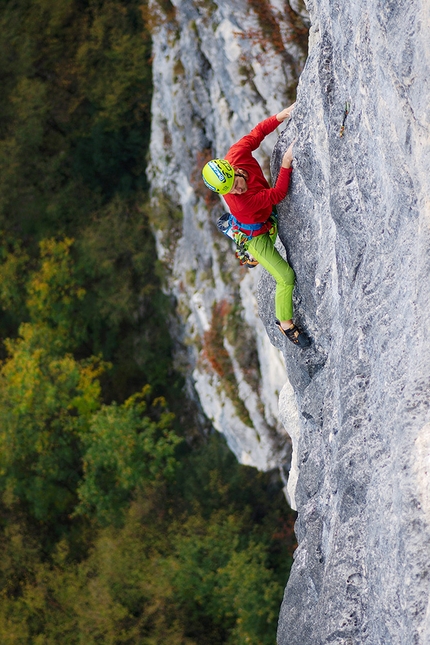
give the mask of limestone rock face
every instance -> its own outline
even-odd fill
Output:
[[[188,349],[184,365],[205,412],[241,461],[265,469],[289,465],[289,435],[293,448],[287,495],[298,514],[296,529],[299,544],[280,612],[278,645],[428,645],[430,641],[430,429],[429,406],[430,130],[430,5],[425,2],[309,0],[310,52],[298,86],[297,105],[292,120],[267,140],[257,156],[264,168],[276,178],[283,152],[296,137],[292,187],[279,209],[279,234],[296,274],[295,319],[312,335],[312,348],[302,351],[280,338],[274,326],[274,280],[260,269],[240,270],[227,240],[216,231],[214,222],[223,209],[217,197],[212,201],[201,184],[199,169],[210,156],[220,156],[255,124],[291,102],[290,90],[304,63],[303,53],[292,34],[291,8],[296,17],[307,13],[299,2],[224,0],[165,0],[154,4],[154,94],[150,168],[159,255],[167,270],[167,289],[175,295],[183,325],[182,340]],[[272,31],[257,10],[264,4]]]
[[[255,295],[262,268],[242,269],[235,257],[231,244],[216,228],[216,220],[224,211],[220,198],[205,187],[201,178],[201,168],[211,158],[225,155],[230,146],[260,121],[291,104],[307,48],[307,29],[300,14],[307,15],[299,1],[294,11],[286,0],[254,2],[243,0],[179,0],[154,2],[151,6],[153,25],[153,67],[154,89],[149,174],[153,196],[152,216],[158,243],[158,254],[165,267],[168,291],[176,297],[183,328],[182,339],[188,353],[182,363],[192,389],[196,392],[204,412],[215,428],[224,434],[230,447],[241,462],[261,469],[288,468],[291,450],[289,438],[298,419],[296,399],[292,390],[284,402],[289,411],[286,427],[279,421],[278,395],[287,379],[282,354],[271,344],[258,314]],[[257,152],[260,163],[270,174],[270,158],[278,134],[272,133]],[[297,39],[291,39],[292,27],[297,31]]]
[[[314,0],[308,3],[312,27],[309,56],[299,84],[297,108],[292,122],[278,141],[273,158],[273,173],[277,172],[283,150],[297,136],[292,188],[280,209],[280,235],[297,276],[296,315],[313,338],[312,349],[301,352],[289,345],[283,347],[289,380],[298,399],[299,431],[293,437],[293,466],[289,484],[289,495],[298,512],[296,530],[299,544],[280,613],[278,645],[362,644],[377,645],[430,644],[430,421],[429,417],[430,209],[430,74],[429,3],[367,2],[343,3]],[[259,292],[260,313],[275,344],[281,347],[270,320],[266,278]],[[340,133],[347,101],[351,105],[342,137]]]

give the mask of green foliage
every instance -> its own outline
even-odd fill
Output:
[[[23,0],[19,3],[4,3],[0,16],[0,51],[2,87],[0,141],[0,227],[26,235],[39,236],[56,225],[64,232],[75,235],[76,227],[84,223],[89,213],[117,193],[127,195],[146,184],[144,169],[149,130],[149,113],[151,96],[149,35],[144,33],[138,2],[105,1],[101,3],[73,0],[65,2]]]
[[[270,483],[270,477],[238,465],[219,437],[215,437],[183,459],[187,484],[203,490],[189,506],[184,497],[184,479],[178,478],[172,483],[151,483],[135,495],[125,514],[122,527],[93,528],[92,547],[87,557],[79,561],[73,560],[66,540],[59,541],[49,560],[44,557],[23,523],[10,524],[0,541],[3,556],[0,562],[1,595],[0,610],[0,639],[6,643],[35,643],[72,645],[106,643],[158,643],[171,642],[180,645],[217,645],[221,643],[263,645],[273,643],[278,610],[287,571],[286,562],[292,545],[284,545],[279,556],[282,567],[276,567],[266,541],[276,542],[264,525],[275,528],[286,511],[279,484]],[[244,501],[264,502],[256,514]],[[261,492],[265,485],[270,491],[270,497]],[[191,469],[203,462],[195,475]],[[204,467],[212,463],[212,471]],[[262,530],[267,539],[260,539]],[[210,489],[208,506],[206,496]]]
[[[181,440],[170,428],[174,417],[165,410],[165,400],[156,399],[149,408],[144,398],[149,395],[149,387],[145,387],[143,391],[132,396],[121,406],[114,404],[103,406],[91,419],[88,431],[84,433],[82,439],[86,449],[83,460],[84,478],[78,489],[81,504],[78,512],[86,512],[96,516],[101,522],[114,523],[119,519],[122,510],[130,500],[131,494],[148,483],[173,474],[176,461],[174,455],[176,446]]]
[[[27,286],[27,298],[26,303],[30,319],[38,324],[55,331],[56,343],[63,342],[66,346],[76,344],[83,331],[84,326],[80,313],[81,302],[85,295],[85,289],[80,285],[74,270],[73,262],[70,253],[70,249],[73,243],[72,239],[66,238],[62,240],[48,239],[40,241],[40,263],[37,271],[31,272]]]
[[[27,268],[30,261],[30,257],[22,247],[20,240],[14,240],[11,250],[7,248],[7,244],[0,248],[0,308],[1,314],[0,323],[0,327],[3,337],[8,337],[14,333],[21,322],[27,318],[27,311],[25,306],[26,294]],[[0,347],[0,356],[3,348]]]
[[[81,501],[81,509],[91,509],[99,519],[115,519],[136,488],[145,482],[168,473],[173,467],[175,446],[179,440],[170,428],[174,417],[165,410],[165,401],[159,398],[150,406],[141,398],[149,395],[149,387],[131,397],[122,405],[101,405],[101,388],[99,378],[109,365],[94,357],[78,359],[70,352],[78,347],[86,333],[83,314],[80,307],[86,293],[79,283],[78,272],[71,256],[72,240],[68,239],[58,242],[51,239],[40,242],[40,261],[28,275],[26,307],[31,321],[20,325],[18,338],[5,341],[7,356],[0,369],[0,413],[3,423],[0,439],[0,472],[4,489],[28,505],[30,513],[38,520],[53,521],[59,516],[72,513],[77,501],[77,488]]]
[[[82,302],[82,311],[87,324],[88,341],[94,353],[102,352],[105,359],[113,362],[113,369],[109,375],[109,383],[104,382],[109,396],[124,400],[144,383],[150,382],[156,394],[162,394],[168,381],[175,395],[175,376],[172,369],[172,343],[168,330],[168,319],[171,309],[170,299],[162,293],[157,270],[155,243],[148,223],[140,206],[117,196],[105,207],[95,214],[82,230],[80,238],[76,242],[77,270],[86,289],[86,296]]]
[[[0,374],[0,416],[3,420],[0,438],[1,485],[27,504],[36,519],[51,520],[72,510],[75,498],[75,489],[80,476],[79,454],[79,435],[88,422],[89,416],[99,405],[100,389],[97,378],[101,370],[97,360],[76,361],[71,355],[62,353],[62,340],[54,336],[46,326],[26,324],[21,325],[19,338],[6,344],[9,355],[2,366]]]
[[[170,380],[172,393],[181,385],[173,373],[171,356],[172,344],[167,325],[170,307],[169,299],[161,292],[155,260],[155,245],[148,224],[141,216],[137,206],[117,197],[95,215],[82,231],[75,242],[70,238],[41,240],[38,253],[34,252],[32,258],[19,242],[10,249],[4,248],[3,263],[0,263],[0,305],[6,314],[0,322],[4,335],[11,335],[20,322],[25,319],[48,325],[62,335],[70,348],[82,355],[102,354],[104,359],[113,363],[113,369],[104,376],[105,398],[125,400],[142,383],[151,382],[155,395],[161,394],[165,383]]]
[[[136,276],[140,271],[144,279],[154,261],[144,248],[136,249],[131,261],[121,263],[123,268],[115,272],[110,263],[133,245],[125,235],[115,254],[111,253],[105,264],[97,261],[119,230],[112,226],[113,215],[104,225],[111,230],[111,238],[100,236],[98,244],[89,234],[82,246],[81,257],[88,257],[94,261],[89,267],[73,257],[73,240],[41,240],[40,257],[32,262],[18,247],[14,254],[9,253],[4,264],[3,301],[6,307],[19,300],[21,310],[25,308],[30,321],[20,325],[18,338],[5,343],[7,355],[0,372],[0,410],[4,425],[0,436],[1,458],[1,472],[5,488],[25,502],[36,519],[45,521],[71,512],[76,502],[76,489],[82,473],[82,450],[88,449],[88,479],[82,490],[82,499],[107,513],[119,512],[119,500],[125,500],[142,476],[142,468],[147,468],[150,451],[154,451],[151,472],[155,471],[162,456],[171,457],[175,441],[166,424],[171,423],[172,418],[162,413],[157,423],[140,418],[143,403],[137,404],[137,394],[123,406],[104,406],[95,418],[91,417],[101,405],[100,377],[108,365],[93,357],[77,359],[71,354],[95,333],[90,328],[108,322],[112,338],[124,331],[122,320],[133,317],[136,296],[130,285],[138,278],[127,275],[131,264]],[[145,441],[137,445],[130,455],[127,466],[134,474],[133,483],[115,482],[116,473],[105,473],[101,490],[106,494],[104,498],[91,499],[88,492],[91,486],[100,485],[100,472],[106,465],[100,460],[109,448],[117,455],[115,441],[129,440],[143,430],[142,422],[146,428]],[[14,286],[13,282],[19,266],[27,268],[26,279]],[[162,379],[165,375],[161,353],[152,360]],[[155,284],[141,289],[142,298],[148,295],[158,299]],[[154,435],[159,429],[167,434],[159,444]],[[97,443],[98,460],[90,457],[95,453],[90,441]],[[108,355],[107,343],[99,341],[98,346]],[[85,254],[85,250],[91,243],[99,248]],[[127,296],[119,305],[118,296],[125,292]],[[161,345],[154,342],[152,350],[155,354]],[[101,437],[108,441],[103,454]],[[106,489],[115,481],[110,494]],[[88,292],[81,284],[89,284]],[[117,279],[122,282],[116,291]],[[109,295],[117,300],[110,303]],[[155,341],[152,334],[147,341]],[[161,451],[161,442],[167,443]]]
[[[200,644],[218,642],[260,644],[273,642],[282,591],[282,586],[276,579],[273,571],[266,567],[267,554],[263,546],[244,539],[243,519],[239,513],[233,515],[220,510],[212,515],[209,522],[200,517],[191,517],[173,538],[174,552],[170,559],[172,571],[171,578],[178,604],[187,616],[187,633]]]
[[[265,644],[273,641],[277,611],[294,547],[292,527],[279,482],[252,469],[241,467],[218,436],[197,439],[192,415],[173,365],[169,322],[172,304],[162,291],[150,218],[160,218],[173,249],[182,227],[182,214],[160,195],[158,211],[150,208],[146,193],[145,161],[150,127],[149,110],[151,95],[150,39],[141,14],[150,22],[147,3],[119,0],[8,0],[0,6],[0,332],[2,340],[0,355],[0,642],[9,645],[171,644],[176,645]],[[211,347],[214,352],[233,317],[225,310]],[[233,393],[235,385],[230,363],[220,356]],[[173,4],[164,2],[164,9],[174,15]]]

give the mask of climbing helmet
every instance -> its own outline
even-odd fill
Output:
[[[227,160],[223,159],[214,159],[205,164],[202,173],[203,180],[207,187],[218,194],[224,195],[230,192],[233,186],[235,174],[233,168]]]

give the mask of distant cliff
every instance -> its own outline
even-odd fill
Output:
[[[176,296],[183,325],[182,341],[188,348],[186,366],[205,412],[241,461],[264,469],[289,466],[289,435],[294,446],[287,495],[298,512],[297,533],[299,544],[280,615],[278,645],[389,645],[430,644],[429,578],[430,528],[429,310],[430,220],[429,191],[430,74],[429,5],[415,0],[407,3],[375,2],[340,3],[312,0],[307,3],[311,24],[309,55],[299,85],[294,119],[268,140],[258,159],[276,176],[283,150],[297,137],[291,191],[280,207],[280,237],[298,278],[295,293],[296,316],[313,338],[313,348],[302,352],[280,339],[274,327],[273,280],[259,268],[247,273],[238,267],[228,244],[213,227],[222,206],[200,186],[199,169],[210,155],[221,155],[256,123],[291,102],[293,85],[304,64],[303,31],[304,9],[292,4],[217,0],[176,1],[154,15],[154,89],[151,176],[159,253],[168,273],[168,287]]]

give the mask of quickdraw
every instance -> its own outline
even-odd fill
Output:
[[[347,117],[350,111],[350,104],[351,103],[347,102],[345,104],[344,114],[342,124],[339,132],[339,136],[342,137],[343,137],[345,129],[345,125]]]
[[[241,224],[231,213],[225,213],[217,220],[217,226],[221,232],[234,241],[236,245],[236,250],[235,254],[241,265],[245,265],[251,269],[259,263],[250,255],[246,249],[246,242],[252,238],[252,231],[259,231],[265,223],[251,224]],[[246,231],[251,231],[251,235],[249,235],[240,229],[240,226],[244,226]]]

